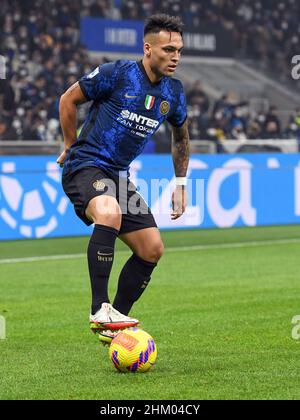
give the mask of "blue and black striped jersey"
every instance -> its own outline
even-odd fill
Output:
[[[174,126],[181,126],[185,121],[187,114],[185,97],[182,84],[179,80],[164,76],[158,83],[152,83],[145,72],[142,62],[120,60],[118,61],[104,64],[98,67],[90,74],[80,79],[79,84],[87,100],[93,101],[87,117],[78,139],[72,146],[64,165],[64,173],[69,173],[84,167],[93,166],[99,167],[116,174],[122,171],[128,171],[130,163],[141,153],[147,141],[157,130],[162,123],[166,120]]]

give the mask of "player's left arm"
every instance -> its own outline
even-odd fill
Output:
[[[176,186],[175,190],[172,195],[172,206],[173,210],[171,214],[171,219],[175,220],[181,216],[185,211],[187,202],[186,179],[189,161],[189,140],[188,123],[187,118],[181,127],[172,126],[172,152],[174,168],[176,179]]]

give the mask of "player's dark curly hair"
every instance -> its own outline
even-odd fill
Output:
[[[184,25],[180,18],[175,16],[171,16],[166,14],[156,14],[147,18],[145,22],[144,31],[144,36],[150,33],[158,33],[163,30],[170,32],[177,32],[183,35],[183,29]]]

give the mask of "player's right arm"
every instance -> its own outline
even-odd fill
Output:
[[[76,82],[61,96],[60,101],[59,109],[60,115],[60,121],[64,139],[64,150],[58,158],[57,163],[63,166],[68,151],[73,144],[77,138],[77,105],[78,105],[88,101],[82,91],[78,82]]]
[[[77,128],[77,105],[89,101],[99,101],[108,98],[114,90],[116,81],[118,76],[118,72],[119,62],[112,62],[100,65],[91,73],[83,77],[76,83],[69,88],[62,96],[60,102],[60,120],[64,138],[65,150],[56,161],[62,166],[67,156],[67,152],[75,142],[77,138],[76,132]]]

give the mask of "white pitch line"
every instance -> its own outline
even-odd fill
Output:
[[[183,252],[201,250],[229,249],[236,248],[242,248],[262,246],[280,245],[291,244],[300,244],[300,238],[295,238],[293,239],[281,239],[277,240],[255,241],[246,242],[228,243],[220,244],[202,245],[198,245],[166,248],[164,251],[168,253],[173,252]],[[17,263],[36,262],[43,261],[66,260],[73,259],[86,258],[86,253],[77,253],[79,254],[74,254],[52,255],[46,256],[28,257],[22,258],[0,259],[0,264],[12,264]],[[117,254],[127,254],[130,250],[122,250],[117,252]]]

